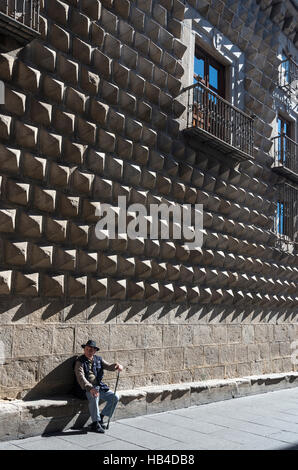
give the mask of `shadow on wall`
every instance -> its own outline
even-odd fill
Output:
[[[74,370],[73,370],[75,359],[77,358],[77,354],[60,363],[59,365],[52,370],[27,393],[23,398],[24,401],[41,399],[46,397],[61,396],[69,395],[70,397],[74,397],[73,393],[74,381]]]
[[[210,321],[224,322],[229,317],[230,322],[241,321],[249,317],[253,320],[266,321],[274,319],[293,320],[297,315],[297,310],[285,307],[259,306],[252,301],[250,305],[245,298],[244,302],[236,301],[232,297],[223,304],[209,304],[199,303],[194,305],[190,304],[177,304],[157,302],[144,302],[132,301],[122,302],[108,301],[98,302],[85,300],[69,301],[45,301],[41,299],[20,300],[16,299],[0,300],[0,314],[6,322],[12,324],[20,321],[31,315],[35,316],[37,326],[40,322],[52,319],[64,325],[80,316],[82,321],[86,323],[90,321],[95,322],[99,319],[101,324],[107,324],[119,316],[124,323],[137,318],[140,323],[151,318],[153,322],[159,321],[170,314],[173,318],[173,322],[194,318],[198,322],[204,319]]]
[[[73,366],[77,355],[65,360],[50,372],[23,397],[23,401],[29,402],[35,400],[51,400],[51,404],[40,402],[40,406],[33,405],[31,409],[28,402],[31,419],[36,421],[39,433],[43,435],[62,432],[62,431],[70,428],[75,429],[82,429],[86,424],[90,417],[88,409],[87,400],[80,400],[73,394],[74,378]]]

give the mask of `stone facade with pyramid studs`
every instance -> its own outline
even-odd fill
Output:
[[[0,359],[0,398],[24,398],[29,392],[37,397],[68,392],[72,384],[71,358],[82,351],[81,344],[90,338],[96,340],[104,359],[124,364],[120,387],[126,389],[156,385],[294,371],[291,345],[298,337],[297,188],[294,217],[294,239],[281,245],[275,226],[279,185],[288,179],[273,171],[272,138],[277,134],[277,117],[280,111],[295,126],[295,111],[287,92],[276,85],[282,50],[295,57],[298,37],[294,2],[265,0],[101,0],[40,0],[39,36],[18,48],[0,53],[0,80],[5,84],[5,103],[0,105],[0,338],[5,356]],[[195,43],[225,66],[226,100],[253,118],[253,152],[245,158],[238,159],[220,148],[184,133],[190,107],[185,88],[193,84]],[[108,203],[116,207],[119,196],[125,196],[128,204],[204,205],[203,247],[189,249],[183,239],[153,239],[142,237],[132,240],[123,232],[116,238],[97,239],[95,229],[101,204]],[[106,381],[112,386],[116,374],[108,372]]]

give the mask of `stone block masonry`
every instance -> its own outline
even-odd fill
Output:
[[[276,178],[270,167],[272,160],[267,150],[274,107],[269,99],[268,84],[273,81],[278,35],[287,34],[294,45],[296,34],[282,8],[253,0],[249,2],[214,1],[147,0],[73,1],[41,0],[41,35],[22,49],[0,54],[0,79],[5,83],[5,102],[0,108],[0,338],[4,346],[5,357],[0,363],[0,398],[38,398],[70,392],[72,384],[72,361],[86,339],[93,338],[99,343],[103,358],[124,364],[120,390],[138,388],[295,371],[296,367],[291,360],[291,345],[298,335],[296,315],[298,307],[297,287],[298,269],[297,247],[291,254],[278,248],[273,230]],[[200,143],[195,150],[182,136],[185,111],[185,97],[179,93],[186,83],[184,57],[191,44],[186,43],[187,12],[194,8],[197,16],[209,22],[239,47],[247,57],[244,111],[257,114],[254,156],[241,164],[222,157],[220,152]],[[98,240],[95,235],[96,211],[105,201],[116,206],[119,195],[126,197],[128,203],[140,202],[145,205],[162,202],[169,205],[204,203],[204,242],[201,248],[188,250],[184,240],[129,240],[125,233],[117,239]],[[107,382],[112,385],[116,375],[107,372]],[[250,66],[258,59],[258,71]],[[161,407],[152,400],[152,410]]]

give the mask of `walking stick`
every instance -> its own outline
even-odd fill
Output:
[[[115,386],[114,392],[113,403],[112,410],[114,409],[115,397],[116,392],[119,379],[120,372],[118,368],[118,372]],[[113,413],[111,413],[108,420],[107,427],[106,429],[108,430],[109,429],[109,425],[112,414]]]

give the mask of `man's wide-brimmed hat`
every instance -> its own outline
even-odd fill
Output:
[[[87,346],[92,347],[96,349],[98,352],[99,348],[96,346],[96,342],[92,340],[88,340],[86,344],[81,345],[82,348],[85,348]]]

